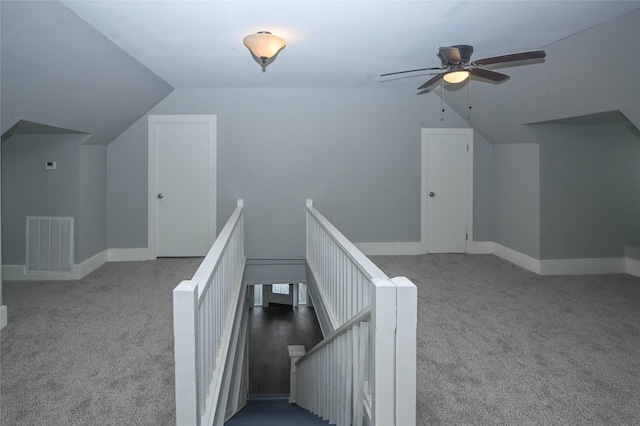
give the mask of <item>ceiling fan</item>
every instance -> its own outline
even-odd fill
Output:
[[[460,83],[464,81],[471,75],[497,82],[501,82],[510,78],[508,75],[487,69],[482,68],[487,65],[501,64],[525,60],[544,58],[547,54],[542,50],[535,50],[490,57],[471,61],[471,56],[473,52],[473,47],[469,45],[456,45],[447,47],[440,47],[437,55],[441,61],[441,67],[424,68],[381,74],[381,77],[399,74],[423,71],[442,71],[436,75],[418,88],[418,95],[426,93],[430,91],[430,87],[441,79],[449,83]]]

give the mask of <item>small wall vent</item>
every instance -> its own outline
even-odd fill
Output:
[[[74,217],[48,217],[26,216],[26,273],[48,273],[71,274],[73,262],[73,239]]]

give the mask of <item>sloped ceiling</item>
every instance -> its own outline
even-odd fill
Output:
[[[640,128],[640,29],[640,8],[624,15],[585,30],[546,46],[547,57],[544,64],[507,68],[503,70],[513,77],[503,84],[478,83],[472,82],[470,90],[445,91],[446,102],[467,119],[474,128],[478,129],[493,143],[508,143],[537,142],[524,124],[546,122],[568,118],[599,121],[603,112],[620,111],[636,128]]]
[[[86,144],[107,144],[172,91],[172,87],[121,49],[59,2],[52,1],[28,2],[2,1],[0,5],[1,21],[1,93],[2,131],[3,135],[21,121],[37,124],[37,131],[54,128],[91,134]]]

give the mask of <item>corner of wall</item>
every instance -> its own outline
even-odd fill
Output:
[[[8,322],[7,311],[7,307],[6,305],[2,305],[1,307],[0,305],[0,330],[6,326]]]

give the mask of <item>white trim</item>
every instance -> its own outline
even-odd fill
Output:
[[[626,257],[626,269],[626,273],[637,277],[640,277],[640,260],[629,257]]]
[[[137,261],[144,261],[148,260],[148,254],[149,252],[147,248],[112,248],[107,250],[107,257],[109,262]]]
[[[467,254],[493,254],[493,242],[489,241],[467,241]]]
[[[103,265],[107,262],[107,250],[98,253],[90,258],[79,264],[72,265],[72,273],[40,272],[27,273],[24,265],[2,265],[2,276],[4,281],[50,281],[73,280],[78,280],[83,278]]]
[[[1,307],[0,305],[0,330],[5,327],[8,323],[7,307],[6,305],[2,305]]]
[[[217,170],[217,115],[148,115],[148,253],[146,257],[149,261],[157,258],[157,196],[158,192],[157,183],[157,168],[158,164],[157,151],[157,123],[210,123],[210,155],[209,162],[212,166],[209,170],[209,245],[214,243],[216,236],[216,194],[217,184],[216,180]]]
[[[584,275],[601,274],[622,273],[626,273],[626,267],[625,258],[595,258],[573,259],[560,259],[540,260],[540,275]]]
[[[396,345],[395,352],[396,356],[395,381],[396,392],[395,399],[396,405],[395,410],[396,414],[395,425],[416,425],[416,411],[417,371],[416,367],[417,353],[417,288],[407,277],[396,277],[391,280],[396,286]]]
[[[104,250],[81,263],[81,264],[75,266],[74,271],[74,279],[79,279],[83,278],[91,273],[100,267],[107,263],[108,258],[107,254],[107,250]]]
[[[3,281],[14,281],[23,280],[22,276],[24,275],[24,269],[25,269],[24,265],[2,265],[2,275]]]
[[[427,174],[428,169],[426,144],[429,135],[466,135],[469,148],[467,156],[467,241],[466,253],[470,251],[470,243],[473,239],[473,158],[473,128],[423,128],[421,131],[421,254],[425,254],[428,252],[427,247],[428,234],[427,225],[427,200],[426,191],[428,187]]]
[[[76,280],[80,279],[76,272],[78,265],[72,265],[73,274],[64,273],[66,274],[48,272],[26,273],[25,265],[2,265],[2,271],[3,281],[51,281],[72,280]]]
[[[364,255],[418,255],[422,254],[422,246],[421,242],[373,242],[369,243],[353,243]]]
[[[540,264],[540,260],[534,258],[494,242],[492,252],[493,254],[514,264],[537,274],[540,274],[541,267]]]

